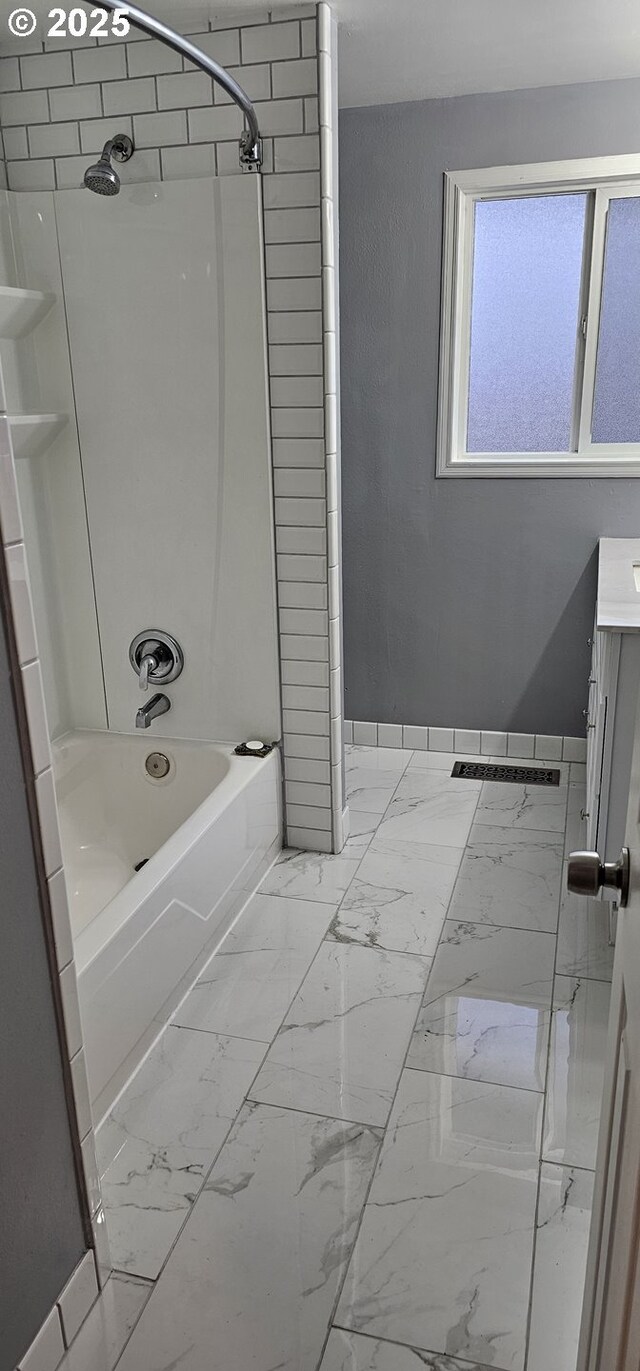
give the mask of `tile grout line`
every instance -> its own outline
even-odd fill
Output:
[[[163,1262],[157,1277],[153,1281],[153,1287],[157,1286],[164,1272],[178,1241],[185,1231],[187,1224],[191,1218],[201,1197],[205,1192],[207,1182],[226,1144],[242,1110],[248,1104],[255,1109],[260,1102],[254,1101],[250,1098],[250,1093],[265,1062],[267,1056],[280,1031],[293,1003],[299,992],[325,940],[324,935],[311,962],[304,975],[294,991],[276,1031],[271,1040],[265,1043],[258,1039],[240,1039],[237,1035],[223,1034],[211,1032],[209,1036],[238,1037],[238,1040],[255,1042],[259,1045],[264,1045],[265,1050],[255,1073],[237,1111],[231,1120],[227,1131],[207,1171],[203,1176],[202,1184],[193,1203],[187,1212],[184,1221],[180,1227]],[[262,892],[259,887],[251,896],[239,914],[237,922],[248,909],[252,899],[259,894],[264,894],[268,892]],[[118,1358],[114,1371],[118,1364],[130,1339],[128,1338]],[[170,1021],[163,1032],[169,1027],[182,1028],[182,1026]],[[187,1028],[183,1031],[202,1032],[206,1033],[208,1030]],[[260,1107],[269,1108],[280,1108],[281,1106],[264,1105],[260,1104]],[[211,961],[218,955],[225,955],[215,951],[209,961]],[[376,1125],[355,1125],[365,1127],[376,1128]],[[301,1111],[291,1110],[291,1112],[312,1112],[310,1111]],[[331,1116],[317,1115],[317,1117],[333,1117]],[[321,854],[329,858],[331,854]],[[108,1214],[107,1206],[104,1211]],[[124,1274],[138,1274],[125,1272]],[[141,1279],[150,1279],[143,1276]],[[280,898],[288,898],[281,895]],[[314,902],[320,904],[323,902]]]
[[[376,1134],[382,1134],[387,1124],[376,1123],[360,1119],[338,1116],[314,1109],[260,1100],[249,1094],[242,1103],[250,1105],[254,1108],[261,1108],[302,1115],[352,1127],[366,1129]]]
[[[111,1274],[105,1284],[105,1289],[113,1275],[141,1282],[148,1286],[148,1293],[128,1332],[124,1345],[113,1364],[109,1366],[108,1371],[115,1371],[125,1350],[140,1322],[155,1288],[155,1282],[145,1277],[133,1276],[129,1273],[118,1268],[111,1268]],[[70,1349],[66,1350],[65,1356],[68,1357]],[[98,1299],[102,1298],[103,1291]],[[79,1333],[83,1332],[81,1327]]]
[[[386,1132],[386,1128],[390,1117],[398,1086],[404,1066],[404,1062],[410,1047],[413,1030],[413,1028],[408,1040],[407,1051],[403,1060],[403,1066],[398,1077],[398,1081],[389,1110],[387,1117],[387,1121],[383,1127],[376,1125],[372,1125],[357,1123],[354,1125],[361,1127],[379,1131],[381,1135],[378,1147],[376,1161],[373,1168],[369,1184],[366,1189],[366,1194],[362,1207],[359,1220],[349,1254],[349,1260],[345,1262],[344,1275],[337,1291],[336,1298],[330,1316],[326,1337],[323,1343],[321,1354],[317,1365],[318,1369],[323,1358],[327,1340],[331,1331],[331,1326],[333,1315],[339,1301],[351,1258],[355,1245],[366,1206],[366,1204],[377,1168]],[[250,1096],[260,1072],[268,1054],[276,1040],[295,1000],[300,992],[315,963],[321,949],[327,940],[325,934],[319,944],[318,948],[303,977],[292,997],[290,1001],[276,1033],[269,1044],[258,1069],[251,1083],[238,1112],[240,1113],[245,1104],[250,1104],[254,1108],[258,1107],[274,1109],[281,1108],[281,1106],[267,1105],[251,1100]],[[329,926],[337,915],[352,883],[355,879],[361,863],[366,855],[366,849],[362,856],[359,860],[355,870],[335,910],[332,918],[329,922]],[[386,813],[405,774],[407,768],[413,756],[413,749],[399,777],[388,805],[380,819],[380,823]],[[200,1197],[205,1192],[206,1180],[205,1180],[193,1207],[180,1231],[182,1233],[197,1204]],[[292,1108],[289,1112],[298,1113],[309,1113],[313,1117],[312,1111],[308,1111],[296,1110]],[[331,860],[331,854],[319,854],[327,860]],[[421,1007],[422,997],[416,1013],[416,1020]],[[231,1128],[226,1136],[225,1141],[222,1146],[224,1146],[228,1140]],[[207,1179],[211,1172],[215,1163],[215,1161],[207,1174]],[[333,1116],[316,1115],[316,1117],[322,1117],[333,1118]],[[427,974],[427,982],[431,967],[430,965]],[[343,1120],[337,1120],[337,1122],[350,1122]],[[221,1148],[216,1157],[216,1161],[220,1154]],[[287,898],[283,893],[280,897]],[[259,889],[255,894],[260,893]],[[162,1270],[158,1278],[159,1281]]]
[[[253,1109],[258,1108],[276,1112],[283,1111],[287,1113],[301,1114],[305,1116],[367,1130],[375,1134],[381,1134],[386,1126],[355,1119],[347,1119],[315,1110],[305,1109],[256,1100],[247,1095],[243,1100],[235,1116],[230,1122],[230,1126],[207,1172],[197,1196],[188,1210],[184,1221],[168,1253],[157,1277],[152,1278],[116,1265],[111,1271],[125,1278],[143,1282],[149,1286],[150,1292],[157,1286],[178,1240],[182,1236],[201,1195],[205,1193],[206,1185],[212,1171],[217,1163],[241,1112],[247,1104]],[[251,1086],[250,1091],[264,1063],[264,1058],[259,1066]]]
[[[300,993],[319,955],[321,949],[327,941],[336,947],[336,941],[327,939],[327,933],[325,932],[311,961],[308,966],[289,1003],[277,1030],[268,1046],[267,1054],[265,1054],[265,1059],[279,1035],[294,1002]],[[328,924],[328,928],[330,928],[338,914],[344,900],[354,880],[356,879],[359,868],[366,855],[366,850],[360,859],[352,876],[336,907],[333,915]],[[329,861],[333,859],[333,854],[317,854]],[[404,770],[394,790],[394,795],[404,775]],[[251,1083],[250,1090],[255,1084],[258,1073],[257,1072]],[[289,898],[283,891],[279,898]],[[256,894],[260,893],[267,894],[258,890]],[[393,795],[388,803],[391,804]],[[320,900],[315,903],[323,903]],[[405,768],[409,765],[407,761]],[[306,853],[307,857],[311,854]],[[249,1099],[248,1095],[244,1098]],[[325,1117],[334,1117],[332,1116],[322,1116]],[[303,898],[309,899],[308,896]],[[386,810],[382,813],[386,814]],[[279,864],[276,861],[275,865]],[[301,899],[304,897],[297,897]]]
[[[249,1093],[252,1089],[265,1061],[275,1037],[266,1043],[258,1039],[242,1039],[238,1035],[224,1034],[210,1032],[210,1036],[227,1037],[236,1037],[238,1041],[251,1041],[265,1048],[255,1073],[249,1085],[248,1092],[244,1095],[236,1112],[229,1123],[229,1127],[207,1170],[203,1175],[202,1184],[193,1203],[186,1212],[185,1217],[165,1257],[157,1276],[151,1281],[152,1289],[157,1286],[163,1274],[177,1244],[194,1212],[199,1199],[205,1191],[207,1181],[220,1156],[222,1150],[226,1145],[239,1116],[246,1104],[254,1102],[249,1100]],[[208,1033],[206,1029],[193,1029],[176,1024],[170,1019],[158,1041],[159,1043],[167,1028],[171,1027],[178,1028],[185,1032]],[[121,1359],[139,1320],[138,1318],[132,1328],[112,1370],[115,1371]],[[259,891],[255,891],[238,915],[238,921],[246,911],[251,901]],[[128,1272],[120,1268],[113,1268],[126,1275],[135,1275],[137,1279],[149,1280],[149,1277],[141,1277],[134,1273]],[[279,1032],[283,1021],[290,1009],[290,1003],[276,1032]],[[108,1230],[108,1206],[104,1205]],[[141,1318],[148,1302],[146,1300],[139,1317]],[[292,998],[291,1004],[300,989],[299,985]],[[219,953],[213,952],[211,960]]]
[[[558,846],[562,841],[562,853],[564,853],[564,835],[554,833],[550,830],[518,830],[521,832],[525,831],[536,834],[536,841],[541,843],[544,835],[552,841],[545,845],[553,845]],[[472,845],[472,837],[474,826],[481,827],[483,825],[475,825],[475,813],[458,870],[449,907],[452,903],[460,880],[465,855]],[[516,931],[531,932],[544,932],[548,930],[523,928],[519,925],[491,925],[482,920],[479,926],[484,927],[514,927]],[[493,825],[484,825],[501,831],[513,833],[514,829],[503,828],[497,823]],[[561,892],[558,894],[558,920],[559,914]],[[480,834],[477,834],[473,844],[480,841]],[[563,855],[561,861],[561,883],[562,881]],[[555,937],[557,937],[557,920]],[[566,811],[565,813],[565,828],[566,826]],[[464,922],[474,922],[468,919]]]
[[[368,853],[372,843],[375,841],[377,831],[387,815],[388,811],[396,796],[398,788],[405,777],[408,769],[416,753],[414,749],[409,759],[407,762],[390,799],[385,809],[380,816],[375,829],[367,845],[367,849],[360,860],[347,889],[344,893],[336,912],[336,917],[353,882],[357,877],[360,866],[362,862]],[[474,823],[476,813],[480,798],[482,787],[480,787],[477,793],[476,805],[471,818],[466,842],[461,845],[455,845],[449,850],[460,851],[460,856],[450,895],[443,918],[443,926],[446,921],[448,912],[453,898],[453,894],[459,877],[461,864],[468,844],[468,838]],[[435,951],[430,960],[432,965],[435,958]],[[441,933],[436,946],[436,952],[440,942]],[[411,953],[409,955],[421,955]],[[440,846],[447,846],[445,843]],[[450,775],[446,778],[451,779]],[[372,817],[377,818],[374,814]],[[365,944],[359,944],[365,946]]]
[[[568,808],[570,795],[571,782],[569,777],[566,785],[565,814],[564,828],[561,835],[563,840],[563,856],[560,887],[558,894],[558,912],[555,933],[551,933],[555,938],[554,961],[551,1002],[549,1012],[549,1034],[546,1057],[545,1072],[545,1083],[543,1091],[539,1092],[530,1091],[529,1093],[540,1094],[543,1102],[543,1111],[541,1124],[540,1147],[537,1174],[536,1198],[531,1261],[530,1291],[527,1312],[527,1323],[525,1339],[525,1359],[523,1371],[525,1371],[528,1363],[535,1269],[541,1177],[541,1173],[544,1162],[543,1154],[544,1150],[544,1129],[547,1113],[549,1076],[553,1020],[553,1005],[555,997],[556,982],[558,974],[556,968],[557,962],[559,935],[559,924],[562,895],[562,881],[564,877],[566,841],[569,812]],[[464,855],[470,844],[467,838],[451,898],[443,924],[444,928],[459,879]],[[590,1174],[594,1174],[590,1168],[575,1168],[561,1163],[565,1170],[581,1169]],[[481,789],[469,832],[470,836],[482,792]],[[372,1336],[357,1330],[346,1328],[344,1331],[364,1336]],[[434,963],[442,940],[442,932],[433,959]],[[406,1070],[413,1069],[419,1070],[421,1068],[407,1068],[405,1063],[403,1074]],[[453,1077],[453,1079],[466,1079],[463,1077]],[[578,980],[588,978],[580,977],[574,977]],[[530,930],[537,933],[543,930]],[[407,1344],[397,1344],[401,1346],[410,1346]],[[430,1073],[440,1075],[446,1073]],[[529,931],[517,929],[515,931]]]
[[[555,935],[556,942],[554,952],[554,969],[552,979],[552,987],[551,1002],[549,1012],[549,1037],[548,1041],[545,1071],[545,1085],[542,1092],[528,1091],[532,1094],[540,1094],[543,1104],[543,1109],[541,1122],[540,1147],[537,1174],[536,1198],[533,1227],[533,1237],[531,1259],[531,1268],[525,1337],[525,1355],[523,1365],[523,1371],[527,1371],[535,1263],[537,1228],[543,1148],[544,1144],[544,1124],[546,1113],[548,1076],[551,1047],[551,1036],[554,992],[556,975],[555,968],[557,959],[558,937],[558,926]],[[469,846],[469,839],[485,784],[492,784],[484,782],[481,788],[461,860],[460,866],[441,932],[433,959],[434,964],[442,941],[442,935],[458,881],[464,856]],[[569,783],[566,787],[565,810],[565,820],[563,834],[563,857],[566,844],[566,834],[568,818]],[[561,887],[558,894],[558,925],[559,921],[561,894]],[[561,883],[564,867],[563,860],[561,875]],[[453,1077],[453,1079],[467,1079],[464,1077]],[[428,993],[428,981],[424,995]],[[405,1066],[403,1070],[421,1068],[409,1068]],[[440,1075],[446,1073],[430,1073]]]
[[[558,897],[558,917],[554,953],[548,1039],[545,1068],[539,1156],[537,1171],[536,1199],[535,1203],[527,1315],[525,1334],[525,1341],[523,1371],[528,1369],[535,1283],[538,1227],[545,1134],[548,1104],[548,1094],[554,1021],[554,1008],[556,981],[556,970],[558,954],[560,912],[562,897],[562,883],[564,879],[564,859],[561,871],[560,891]],[[569,787],[567,787],[565,806],[563,857],[566,846],[567,832],[569,821]]]
[[[431,1067],[424,1067],[411,1065],[403,1069],[414,1071],[426,1075],[434,1075],[446,1079],[471,1082],[471,1083],[484,1084],[497,1088],[512,1091],[518,1091],[523,1093],[540,1097],[544,1102],[544,1090],[535,1090],[530,1087],[519,1085],[506,1084],[502,1081],[489,1080],[484,1077],[480,1078],[460,1076],[449,1072],[435,1070]]]
[[[540,1094],[543,1104],[537,1173],[536,1203],[534,1216],[529,1300],[527,1310],[527,1323],[525,1333],[525,1359],[522,1371],[526,1371],[532,1303],[537,1227],[544,1134],[544,1121],[546,1114],[546,1095],[551,1045],[552,1009],[555,985],[555,968],[557,956],[558,932],[556,927],[555,939],[554,960],[551,1000],[549,1011],[549,1035],[545,1071],[545,1088],[542,1092],[527,1091],[531,1094]],[[358,1236],[361,1228],[372,1185],[378,1171],[388,1125],[402,1079],[407,1070],[420,1068],[410,1068],[406,1065],[413,1038],[412,1032],[384,1132],[379,1154],[360,1218],[356,1235],[338,1297],[334,1305],[334,1313],[338,1306]],[[442,937],[457,885],[464,856],[469,846],[469,839],[484,790],[484,784],[479,790],[475,808],[470,823],[466,841],[463,848],[457,875],[443,921],[442,927],[427,979],[423,1000],[428,995],[428,984],[438,951],[442,943]],[[568,816],[569,787],[567,783],[564,816],[565,820],[563,836],[566,842],[566,832]],[[316,1371],[319,1371],[331,1330],[330,1327]],[[558,896],[558,922],[561,893],[559,889]],[[359,1333],[360,1330],[346,1329],[345,1331]],[[443,1075],[446,1073],[432,1072],[428,1074]],[[453,1079],[467,1079],[464,1077],[453,1077]],[[398,1344],[409,1348],[409,1344]],[[416,1022],[420,1012],[419,1008]]]
[[[423,1354],[429,1357],[448,1360],[448,1354],[439,1352],[437,1350],[418,1347],[413,1344],[405,1344],[389,1338],[380,1337],[375,1334],[368,1333],[361,1330],[353,1330],[341,1324],[333,1323],[331,1331],[336,1330],[353,1336],[365,1338],[373,1342],[378,1342],[387,1346],[409,1351],[421,1358]],[[473,1371],[507,1371],[507,1369],[496,1366],[489,1368],[480,1367],[476,1361],[470,1362],[465,1358],[456,1357],[455,1366],[455,1371]],[[442,1371],[447,1371],[446,1365],[442,1364]],[[438,1371],[434,1364],[433,1371]]]
[[[221,1032],[217,1029],[208,1029],[170,1022],[166,1025],[162,1036],[158,1039],[156,1044],[162,1041],[162,1037],[169,1027],[181,1032],[192,1033],[201,1033],[206,1034],[210,1037],[215,1037],[227,1039],[231,1039],[238,1042],[251,1042],[257,1045],[265,1045],[269,1047],[271,1045],[269,1041],[256,1038],[251,1038],[238,1034],[233,1034]],[[207,984],[212,984],[212,982],[207,982]]]
[[[584,1175],[595,1176],[595,1168],[591,1168],[577,1165],[573,1163],[551,1161],[545,1160],[542,1164],[553,1167],[563,1171],[578,1171]]]
[[[195,1200],[187,1212],[184,1221],[179,1230],[165,1258],[157,1277],[152,1281],[153,1289],[158,1285],[170,1259],[178,1241],[185,1231],[186,1227],[194,1212],[199,1200],[206,1190],[206,1185],[212,1171],[217,1163],[223,1149],[226,1145],[241,1113],[246,1105],[250,1105],[252,1109],[258,1108],[277,1109],[286,1107],[266,1104],[251,1099],[251,1093],[264,1064],[273,1044],[278,1036],[293,1003],[300,991],[317,957],[321,947],[324,945],[326,935],[321,940],[314,956],[302,979],[293,993],[290,1001],[284,1013],[277,1030],[272,1039],[264,1045],[265,1051],[261,1059],[257,1069],[243,1098],[236,1113],[231,1121],[228,1129],[221,1144],[216,1153],[206,1173],[203,1177],[202,1185],[199,1190]],[[360,1121],[354,1121],[337,1120],[335,1122],[350,1123],[358,1127],[368,1128],[373,1131],[382,1132],[384,1137],[384,1132],[379,1125],[361,1124]],[[313,1111],[297,1110],[289,1108],[288,1112],[299,1113],[304,1113],[313,1117],[333,1119],[333,1116],[314,1114]],[[115,1371],[134,1330],[133,1327],[113,1369]],[[253,1041],[263,1045],[262,1040],[250,1039],[240,1039],[243,1041]],[[268,892],[261,892],[259,887],[251,898],[260,893],[265,894]],[[205,1032],[208,1030],[192,1029],[185,1031]],[[381,1137],[378,1150],[378,1157],[382,1145],[383,1137]],[[166,1027],[182,1027],[179,1025],[171,1023]],[[251,901],[249,900],[242,913],[246,912]],[[226,1034],[222,1035],[218,1034],[219,1036],[231,1037],[235,1035]],[[320,854],[330,859],[331,854]],[[356,879],[357,867],[352,879]],[[148,1300],[140,1314],[141,1317]],[[108,1215],[108,1210],[105,1205],[105,1211]],[[284,895],[279,898],[289,898]],[[137,1274],[125,1272],[122,1274]],[[342,898],[346,897],[346,890]],[[376,1168],[374,1165],[374,1175]],[[108,1228],[108,1218],[107,1220],[107,1230]],[[149,1279],[143,1277],[140,1279]],[[219,955],[214,953],[213,956]]]
[[[230,1121],[228,1129],[208,1169],[203,1175],[202,1184],[195,1199],[186,1212],[185,1218],[178,1231],[167,1253],[156,1278],[152,1282],[152,1291],[149,1300],[159,1284],[179,1240],[183,1235],[199,1201],[206,1188],[206,1184],[218,1160],[223,1149],[227,1143],[239,1116],[247,1101],[246,1095],[242,1101],[236,1113]],[[113,1368],[116,1371],[136,1326],[137,1320],[122,1349]],[[251,1083],[251,1088],[264,1063],[270,1044],[266,1044],[266,1049]],[[107,1218],[107,1232],[108,1230],[108,1209],[105,1205],[105,1214]],[[140,1318],[148,1303],[148,1299],[140,1313]],[[125,1275],[137,1275],[124,1271]],[[150,1279],[145,1277],[136,1277],[142,1279]]]
[[[352,858],[346,857],[345,860],[353,860],[357,861],[357,865],[346,887],[337,903],[331,923],[337,915],[348,892],[354,880],[356,879],[360,866],[366,855],[371,843],[374,839],[374,833],[369,840],[365,851],[360,858]],[[295,855],[310,858],[317,856],[324,860],[331,859],[335,860],[343,858],[346,849],[344,848],[340,854],[321,853],[311,852],[304,849],[292,849]],[[326,901],[314,900],[309,894],[302,896],[289,895],[285,889],[275,892],[262,891],[260,888],[256,893],[269,894],[273,894],[282,898],[296,898],[300,900],[312,900],[312,902],[329,904],[334,905],[335,901]],[[411,750],[411,755],[402,772],[395,787],[392,795],[376,826],[377,829],[385,816],[389,807],[404,776],[413,754]],[[286,865],[286,862],[279,863],[277,858],[273,866],[276,867],[280,864]],[[347,804],[349,801],[348,793],[345,798]],[[376,815],[371,815],[371,818],[378,818]],[[289,849],[283,849],[284,852]],[[356,837],[359,835],[352,835]]]
[[[334,947],[358,947],[364,950],[388,956],[392,956],[417,958],[430,964],[434,961],[434,954],[407,951],[407,949],[400,949],[371,944],[346,937],[333,936],[329,931],[322,941]]]
[[[364,1219],[367,1206],[375,1179],[378,1173],[390,1121],[404,1074],[407,1069],[407,1059],[412,1045],[415,1028],[426,994],[437,948],[429,967],[423,993],[416,1014],[411,1032],[408,1036],[407,1048],[405,1052],[381,1138],[380,1146],[360,1214],[348,1259],[345,1264],[344,1274],[338,1288],[332,1309],[327,1332],[319,1359],[316,1364],[315,1371],[321,1371],[321,1366],[334,1323],[334,1317],[337,1312]],[[480,796],[480,789],[469,827],[470,832]],[[453,893],[453,887],[443,920],[443,928]],[[410,1344],[398,1344],[409,1348]],[[359,1330],[346,1330],[354,1333]]]
[[[588,976],[582,973],[568,972],[554,972],[554,982],[559,979],[563,980],[586,981],[593,984],[598,984],[611,987],[612,981],[601,976]]]

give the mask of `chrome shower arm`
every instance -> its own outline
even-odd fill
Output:
[[[243,113],[248,125],[240,137],[240,162],[243,169],[258,170],[262,163],[262,145],[256,113],[253,105],[246,93],[236,80],[217,62],[199,49],[196,45],[159,19],[134,4],[121,3],[117,0],[100,0],[101,7],[112,11],[117,10],[125,16],[134,27],[148,33],[187,58],[223,87]],[[84,0],[88,5],[94,0]]]

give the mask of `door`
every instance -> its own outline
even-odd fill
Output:
[[[640,1366],[640,864],[640,707],[636,723],[626,835],[630,861],[628,902],[619,912],[613,981],[607,1069],[602,1110],[594,1204],[578,1364],[578,1371],[637,1371]]]

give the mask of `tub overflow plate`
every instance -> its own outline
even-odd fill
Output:
[[[147,774],[155,779],[161,779],[167,776],[170,770],[170,762],[168,757],[161,752],[155,751],[148,755],[145,762],[145,767]]]

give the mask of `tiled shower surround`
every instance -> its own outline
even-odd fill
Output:
[[[322,851],[339,851],[343,842],[342,754],[338,492],[339,468],[336,308],[337,94],[335,74],[336,28],[327,4],[244,15],[241,28],[226,19],[194,22],[183,9],[168,20],[234,74],[254,101],[264,141],[263,191],[273,466],[282,687],[287,840],[291,846]],[[137,149],[131,162],[118,169],[123,183],[240,173],[237,152],[242,116],[220,87],[167,47],[133,30],[127,40],[16,40],[0,49],[0,117],[9,189],[16,191],[66,189],[80,186],[87,164],[114,132],[130,133]]]

